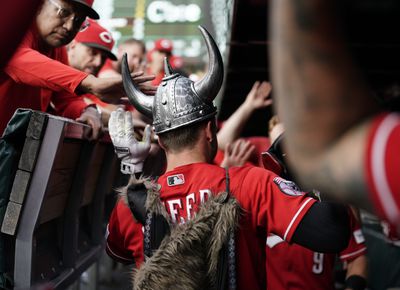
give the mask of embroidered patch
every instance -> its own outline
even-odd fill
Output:
[[[175,186],[180,185],[185,183],[184,175],[182,174],[178,174],[176,175],[168,176],[167,178],[167,182],[168,186]]]
[[[288,180],[286,180],[280,177],[275,177],[273,181],[274,181],[274,183],[278,185],[279,189],[284,193],[291,196],[300,196],[305,194],[305,193],[301,191],[297,185],[293,182]]]

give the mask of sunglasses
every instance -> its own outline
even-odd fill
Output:
[[[49,0],[49,2],[57,8],[57,16],[62,20],[66,22],[68,22],[71,18],[73,22],[74,27],[80,25],[79,31],[83,31],[84,30],[88,27],[89,23],[86,16],[80,15],[82,16],[77,15],[75,12],[63,7],[57,2],[53,0]]]

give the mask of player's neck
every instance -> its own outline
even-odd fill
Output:
[[[192,148],[194,149],[187,149],[177,153],[170,153],[166,152],[167,163],[167,167],[166,171],[169,171],[179,166],[188,165],[188,164],[204,162],[208,162],[206,155],[202,151],[197,148]]]

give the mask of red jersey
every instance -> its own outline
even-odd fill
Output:
[[[238,201],[245,212],[240,221],[240,229],[236,235],[237,257],[236,255],[237,269],[238,289],[265,289],[266,285],[265,252],[265,242],[267,233],[274,233],[280,236],[289,243],[298,225],[308,210],[317,201],[298,191],[294,184],[281,178],[270,172],[258,167],[248,166],[246,167],[236,167],[229,169],[230,181],[230,190],[232,194]],[[209,196],[225,190],[225,169],[207,163],[196,163],[178,167],[166,173],[157,180],[161,186],[160,197],[173,222],[182,223],[192,218],[196,213],[200,204],[207,200]],[[131,257],[143,256],[142,246],[127,246],[138,242],[143,243],[143,234],[142,229],[134,225],[121,227],[121,222],[112,217],[109,224],[109,234],[107,240],[109,250],[118,253],[126,253],[125,248],[131,250]],[[118,216],[117,212],[122,210],[121,206],[117,206],[114,210],[113,217]],[[129,242],[126,240],[127,235],[133,239]],[[126,215],[121,214],[121,218],[127,220]],[[134,248],[140,249],[141,253],[136,253]],[[140,239],[133,238],[140,235]],[[128,221],[133,222],[131,217]],[[132,235],[131,230],[136,232]]]
[[[367,184],[370,192],[370,197],[375,207],[377,214],[382,218],[386,220],[400,232],[400,181],[399,177],[400,167],[400,155],[399,151],[400,145],[400,114],[392,113],[390,114],[383,114],[376,117],[373,122],[368,138],[366,154],[366,170]]]
[[[266,248],[267,256],[267,289],[278,290],[322,290],[334,290],[334,266],[336,254],[327,254],[315,252],[295,244],[291,245],[282,240],[281,238],[275,235],[269,235],[267,239],[267,244]],[[350,209],[350,220],[352,232],[348,247],[339,254],[340,259],[344,262],[349,262],[366,253],[365,240],[361,230],[360,225]]]
[[[17,108],[30,108],[35,110],[46,111],[51,101],[54,106],[56,113],[63,116],[75,119],[80,116],[82,112],[87,106],[81,97],[76,96],[74,92],[83,79],[87,77],[87,74],[79,71],[68,66],[68,59],[65,47],[51,49],[47,51],[41,50],[39,46],[39,39],[33,28],[30,29],[18,49],[8,63],[0,73],[0,136],[1,136],[8,122]]]
[[[244,164],[248,165],[252,165],[256,166],[263,167],[262,155],[261,154],[268,149],[271,144],[269,138],[260,136],[254,136],[252,137],[246,137],[241,139],[243,139],[250,142],[251,144],[255,146],[255,149],[249,158],[249,160]],[[224,158],[224,151],[218,149],[217,153],[213,161],[214,164],[219,165],[221,164]]]
[[[121,200],[119,200],[113,210],[110,217],[106,237],[107,238],[106,251],[109,256],[122,263],[127,264],[136,263],[136,267],[139,267],[144,260],[143,251],[143,237],[140,233],[142,230],[142,225],[134,219],[131,211],[127,205]]]

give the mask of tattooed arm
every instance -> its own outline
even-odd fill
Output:
[[[272,45],[270,58],[276,95],[278,113],[286,128],[286,143],[289,161],[301,183],[306,187],[315,188],[347,202],[369,209],[371,205],[366,194],[364,162],[367,132],[371,122],[370,117],[374,111],[375,106],[369,93],[346,50],[335,23],[333,1],[321,0],[273,0],[270,14]]]

